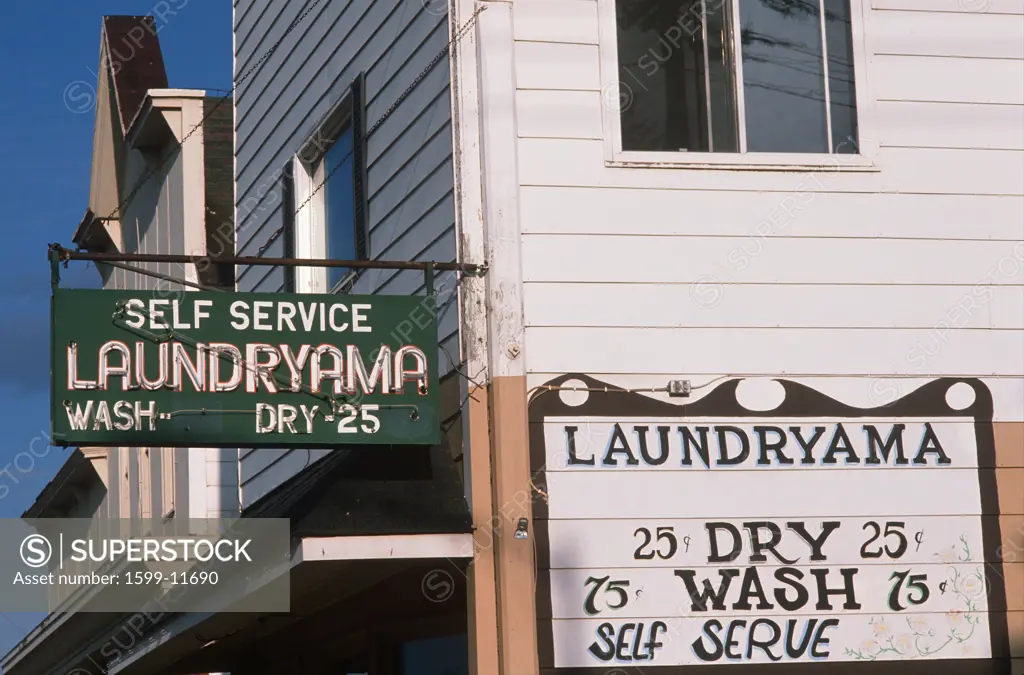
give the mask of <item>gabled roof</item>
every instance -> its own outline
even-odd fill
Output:
[[[97,474],[93,465],[82,451],[76,448],[72,450],[65,462],[56,474],[42,490],[31,506],[23,512],[22,518],[36,518],[57,517],[51,511],[55,506],[64,504],[76,498],[74,491],[75,487],[85,488],[94,483],[102,480]]]
[[[110,74],[122,134],[126,134],[150,89],[164,89],[168,87],[168,80],[153,16],[104,16],[102,31],[102,44]]]
[[[125,159],[125,138],[134,120],[145,102],[147,90],[166,88],[168,81],[154,19],[150,16],[107,16],[102,19],[91,167],[90,187],[88,209],[101,218],[119,219],[121,193],[119,182]],[[120,246],[120,237],[110,233],[111,242]]]

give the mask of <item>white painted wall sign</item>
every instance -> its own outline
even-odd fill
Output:
[[[1005,595],[994,553],[999,544],[991,424],[992,398],[981,381],[936,380],[886,407],[867,410],[850,407],[795,382],[779,382],[784,394],[771,412],[749,410],[736,401],[737,379],[724,383],[701,399],[680,406],[619,390],[582,375],[558,377],[551,385],[579,379],[593,392],[544,392],[531,402],[531,452],[535,478],[547,498],[536,510],[539,555],[537,596],[541,668],[557,674],[583,668],[639,668],[735,664],[865,662],[988,658],[1006,651]],[[954,388],[973,387],[974,397],[946,396]]]

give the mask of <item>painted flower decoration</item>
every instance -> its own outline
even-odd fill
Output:
[[[918,616],[909,620],[909,625],[912,630],[916,632],[925,632],[928,628],[928,622],[924,617]]]
[[[884,639],[890,636],[892,632],[890,625],[884,620],[881,620],[873,624],[874,632],[875,636],[879,638]]]
[[[966,597],[971,598],[975,597],[984,593],[985,585],[984,581],[980,575],[976,573],[966,575],[960,579],[957,590]]]
[[[902,653],[909,651],[913,646],[913,636],[909,634],[903,634],[894,639],[893,645],[896,650]]]
[[[945,563],[956,562],[959,558],[957,550],[955,546],[951,546],[946,548],[941,549],[933,555],[939,559],[939,562]]]
[[[860,647],[860,651],[869,654],[873,654],[880,649],[880,645],[876,640],[872,639],[866,639],[861,643]]]
[[[960,611],[953,610],[946,613],[947,618],[952,625],[956,626],[965,622],[966,620],[966,616],[964,612]]]

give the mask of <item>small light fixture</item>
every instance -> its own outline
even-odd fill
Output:
[[[685,398],[690,396],[691,392],[691,384],[689,380],[670,380],[667,385],[666,390],[670,397],[680,397]]]
[[[514,538],[518,540],[525,540],[529,538],[528,531],[528,520],[525,518],[520,518],[518,521],[517,528],[514,534]]]

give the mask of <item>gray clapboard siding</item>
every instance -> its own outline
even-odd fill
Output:
[[[368,130],[408,91],[402,101],[367,139],[368,250],[372,259],[453,261],[456,257],[449,60],[443,58],[410,90],[415,80],[449,41],[448,17],[429,13],[420,0],[322,0],[235,92],[236,133],[235,146],[236,210],[239,254],[273,257],[285,255],[285,240],[280,236],[268,243],[285,221],[280,174],[361,71],[365,74]],[[291,23],[310,8],[314,0],[240,0],[235,3],[235,78],[247,73],[285,33]],[[243,505],[248,505],[325,454],[323,450],[240,450]],[[423,273],[368,270],[360,276],[353,293],[424,294]],[[442,376],[451,370],[451,360],[459,360],[458,311],[452,293],[441,302],[438,359]],[[240,291],[280,292],[286,286],[284,269],[238,268],[237,280]],[[439,289],[454,289],[454,284],[438,275]]]
[[[125,252],[132,253],[165,254],[180,254],[184,253],[183,179],[182,155],[178,151],[174,157],[142,185],[131,201],[125,205],[121,224],[123,235]],[[159,290],[179,287],[157,279],[115,268],[107,287],[134,290]],[[140,151],[132,150],[126,159],[127,184],[133,186],[150,169]],[[167,263],[141,263],[139,267],[167,275],[183,276],[178,266]]]

